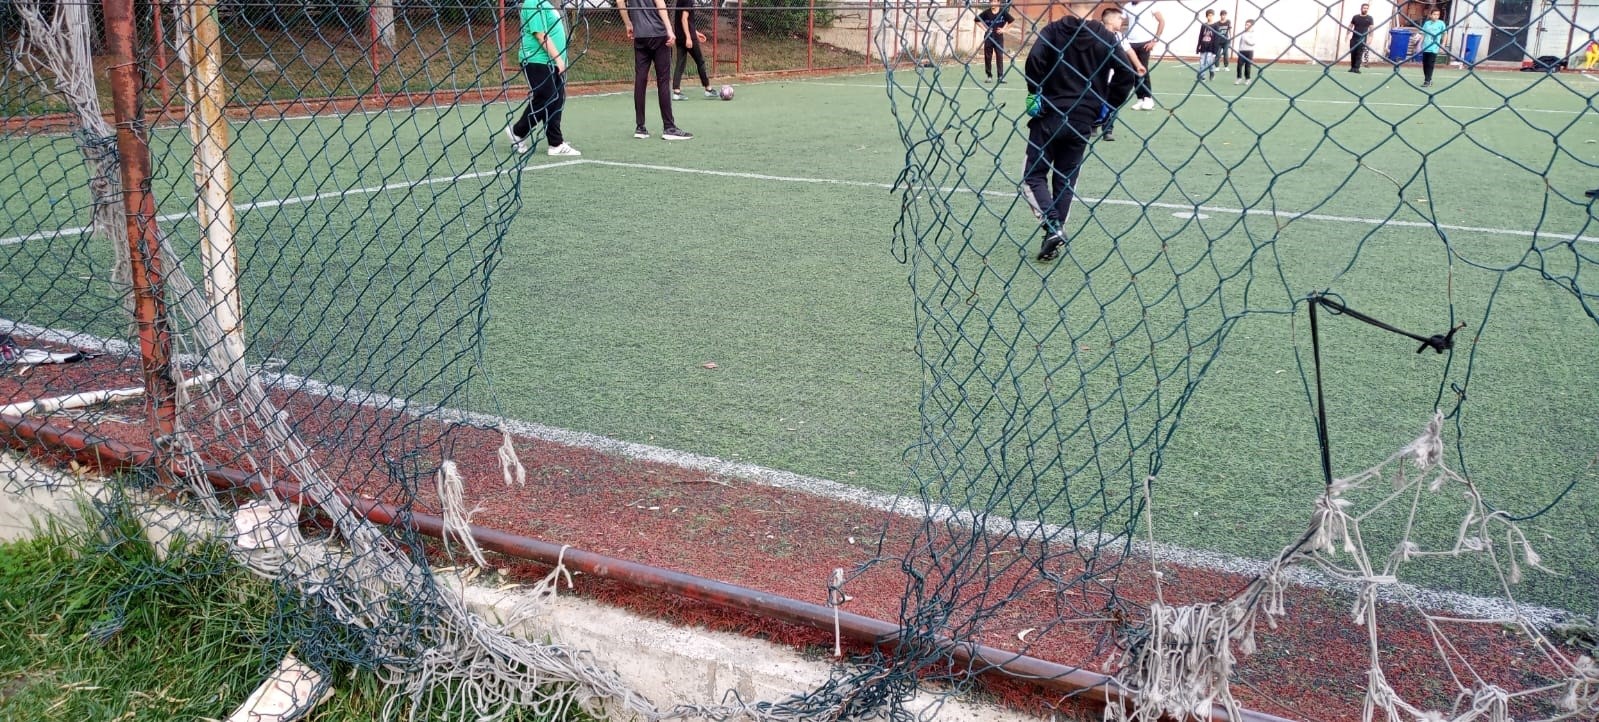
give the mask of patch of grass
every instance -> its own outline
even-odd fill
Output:
[[[271,585],[231,563],[224,548],[214,543],[183,543],[162,559],[127,516],[117,516],[92,531],[75,531],[53,521],[32,539],[0,545],[0,719],[75,722],[220,719],[241,704],[291,646],[282,632],[289,611]],[[313,722],[366,722],[379,718],[387,693],[373,674],[345,667],[335,669],[334,695],[307,718]],[[541,718],[524,711],[507,719],[529,721]],[[426,720],[452,719],[436,713]]]

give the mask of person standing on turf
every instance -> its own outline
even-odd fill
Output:
[[[678,39],[675,69],[673,77],[673,100],[684,100],[681,89],[681,81],[689,56],[693,57],[704,92],[704,98],[715,99],[718,94],[712,90],[701,45],[706,41],[706,36],[697,30],[695,25],[696,5],[695,0],[675,0],[673,7],[673,16],[677,24],[676,30]]]
[[[1150,77],[1152,51],[1164,32],[1165,22],[1163,14],[1149,0],[1130,0],[1121,8],[1126,16],[1125,24],[1126,28],[1125,39],[1135,53],[1139,64],[1147,71],[1138,76],[1135,90],[1137,101],[1132,107],[1136,110],[1152,110],[1155,105]]]
[[[1134,84],[1115,83],[1110,86],[1107,97],[1095,125],[1104,127],[1100,137],[1102,141],[1115,142],[1114,130],[1116,117],[1121,107],[1127,100],[1137,82],[1135,78]],[[1136,74],[1141,77],[1146,71],[1137,58],[1136,54],[1125,40],[1123,29],[1125,18],[1124,14],[1112,8],[1106,8],[1100,15],[1101,23],[1120,40],[1119,48],[1133,66]]]
[[[1199,26],[1198,41],[1196,51],[1199,56],[1198,79],[1202,81],[1214,78],[1215,71],[1217,43],[1214,25],[1214,12],[1208,8],[1203,15],[1203,19]]]
[[[1423,87],[1431,87],[1433,83],[1432,79],[1438,55],[1442,50],[1443,37],[1446,31],[1447,26],[1441,19],[1441,9],[1435,8],[1429,12],[1428,19],[1420,25],[1421,39],[1422,63],[1424,78]]]
[[[975,22],[984,28],[983,50],[986,80],[995,81],[995,68],[998,72],[998,83],[1004,83],[1004,72],[1008,63],[1004,42],[1004,33],[1007,26],[1015,21],[1008,9],[1002,9],[999,0],[990,0],[988,8],[976,17]]]
[[[1229,18],[1228,13],[1225,9],[1218,12],[1218,21],[1213,25],[1216,35],[1218,65],[1223,71],[1229,68],[1230,45],[1233,32],[1232,22]]]
[[[658,93],[658,101],[663,124],[663,140],[686,140],[694,137],[676,126],[672,111],[669,81],[670,75],[671,47],[676,40],[665,0],[615,0],[629,39],[633,41],[635,66],[634,87],[634,100],[636,124],[634,138],[650,138],[645,122],[645,101],[650,70],[653,65]]]
[[[581,156],[580,152],[565,142],[561,127],[561,118],[566,97],[565,78],[566,69],[567,37],[561,13],[547,0],[525,0],[520,11],[521,37],[519,60],[530,87],[527,105],[520,118],[505,130],[518,153],[526,153],[532,147],[529,138],[535,124],[543,123],[548,144],[547,154],[553,156]]]
[[[1236,47],[1237,56],[1235,85],[1251,82],[1251,72],[1254,67],[1254,57],[1255,37],[1253,29],[1254,19],[1246,20],[1241,32],[1234,38]]]
[[[1350,40],[1350,72],[1359,74],[1366,47],[1369,32],[1374,24],[1374,18],[1369,14],[1370,4],[1362,4],[1358,15],[1354,16],[1350,22],[1351,35]]]
[[[1068,16],[1045,26],[1038,34],[1024,65],[1028,94],[1025,103],[1029,132],[1024,171],[1023,195],[1041,221],[1044,236],[1037,260],[1047,262],[1055,259],[1068,242],[1063,229],[1070,207],[1075,183],[1094,122],[1110,97],[1126,97],[1127,87],[1135,84],[1137,75],[1114,32],[1100,21]],[[1109,7],[1102,15],[1122,15],[1119,9]]]

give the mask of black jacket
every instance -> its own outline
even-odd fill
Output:
[[[1025,74],[1028,91],[1041,97],[1044,114],[1058,114],[1073,118],[1093,118],[1099,114],[1102,103],[1117,97],[1124,99],[1136,80],[1135,72],[1114,34],[1098,21],[1067,17],[1046,25],[1039,33],[1025,63]]]

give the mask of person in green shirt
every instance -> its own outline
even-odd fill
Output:
[[[568,39],[561,13],[553,6],[551,0],[524,0],[521,10],[521,40],[519,60],[530,86],[527,106],[519,119],[505,130],[518,153],[527,153],[532,145],[529,139],[535,125],[543,124],[548,145],[547,154],[551,156],[581,156],[580,152],[565,141],[561,127],[561,117],[566,97],[565,77]]]
[[[1430,87],[1433,83],[1433,75],[1438,55],[1442,51],[1443,39],[1447,26],[1441,19],[1441,10],[1435,8],[1430,11],[1427,20],[1420,25],[1422,62],[1424,78],[1423,87]]]

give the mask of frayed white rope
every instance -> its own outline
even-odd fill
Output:
[[[1544,719],[1599,718],[1599,666],[1586,656],[1571,660],[1521,616],[1495,620],[1456,620],[1499,624],[1523,634],[1549,665],[1563,675],[1557,684],[1512,693],[1486,683],[1466,665],[1478,686],[1468,689],[1457,675],[1458,699],[1471,699],[1471,707],[1449,714],[1417,708],[1402,698],[1385,680],[1379,631],[1378,588],[1398,583],[1398,568],[1423,557],[1478,555],[1497,568],[1502,562],[1491,540],[1503,539],[1509,569],[1502,577],[1508,585],[1521,581],[1521,565],[1546,571],[1523,530],[1502,513],[1490,510],[1473,483],[1445,465],[1442,412],[1436,412],[1416,439],[1381,464],[1333,482],[1317,500],[1311,522],[1300,542],[1286,548],[1262,575],[1228,602],[1173,608],[1155,602],[1143,627],[1132,632],[1117,678],[1128,692],[1129,705],[1107,705],[1106,719],[1151,722],[1165,716],[1180,718],[1207,714],[1213,704],[1236,714],[1228,686],[1234,660],[1228,645],[1235,640],[1244,654],[1256,652],[1255,630],[1261,614],[1272,628],[1287,613],[1283,599],[1289,567],[1310,563],[1337,578],[1362,585],[1353,608],[1353,623],[1368,627],[1368,682],[1363,719],[1396,722],[1509,722],[1510,701],[1524,696],[1553,707],[1552,693],[1564,692],[1558,704],[1563,713]],[[1424,499],[1452,497],[1437,494],[1447,488],[1458,489],[1466,504],[1451,547],[1430,550],[1414,539],[1414,520]],[[1362,521],[1401,497],[1412,499],[1408,525],[1381,566],[1373,563],[1360,530]],[[1393,493],[1357,513],[1345,494],[1381,480],[1393,468]],[[1442,635],[1442,619],[1412,605],[1427,621],[1440,650],[1452,646]],[[1407,465],[1420,472],[1412,478],[1406,471]],[[1505,598],[1514,600],[1507,585]]]
[[[488,566],[475,540],[472,536],[470,518],[474,510],[466,510],[464,498],[464,484],[457,465],[452,460],[444,460],[435,475],[437,483],[437,492],[441,508],[444,528],[441,537],[447,552],[449,548],[449,541],[452,536],[459,541],[480,568]]]
[[[526,470],[514,448],[512,435],[503,423],[500,427],[502,433],[502,443],[496,452],[500,462],[504,479],[507,486],[514,484],[518,486],[525,486],[526,480]]]

